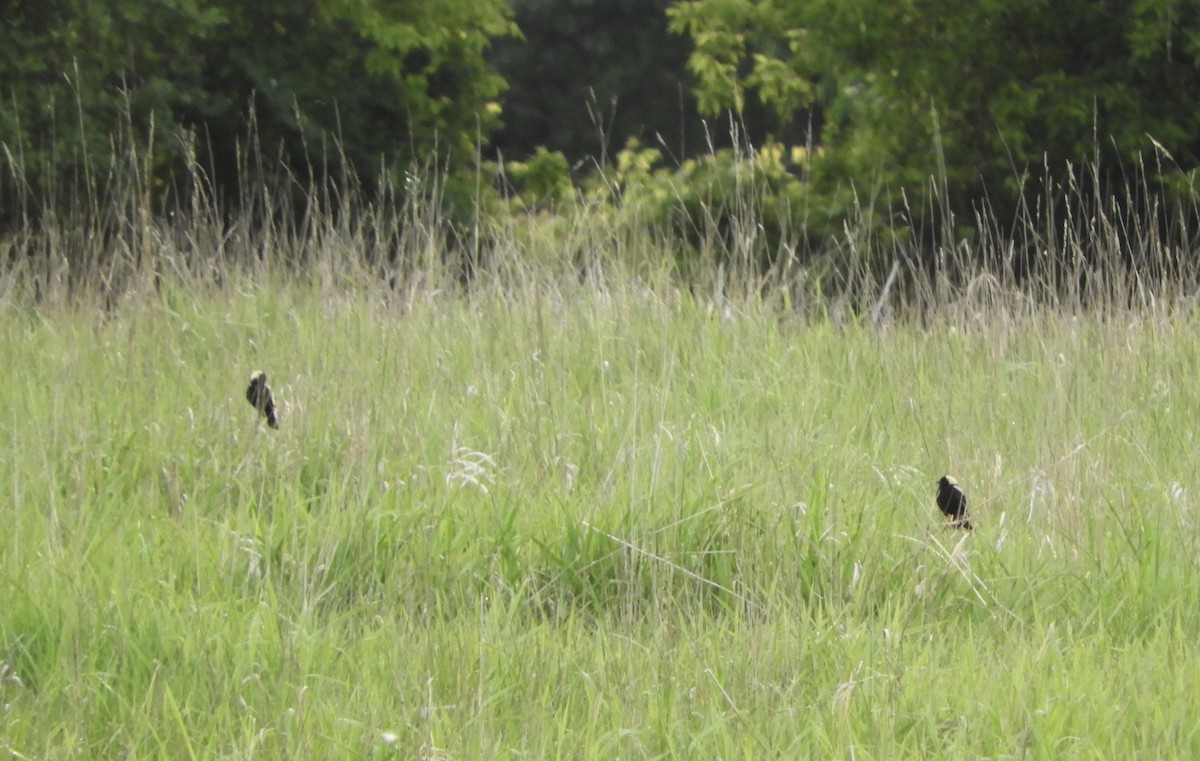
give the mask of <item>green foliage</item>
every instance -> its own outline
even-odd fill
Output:
[[[6,106],[0,110],[0,141],[6,150],[5,180],[19,192],[53,193],[54,183],[75,184],[85,171],[99,171],[112,152],[107,148],[118,131],[157,167],[158,180],[181,179],[180,166],[197,150],[219,186],[235,189],[250,152],[260,148],[270,163],[281,155],[291,174],[304,181],[334,170],[342,159],[369,181],[385,166],[395,171],[429,160],[431,152],[469,164],[477,139],[496,127],[503,82],[483,60],[491,39],[515,32],[503,0],[444,0],[398,4],[380,1],[309,0],[299,3],[274,0],[253,3],[189,0],[122,0],[112,3],[51,0],[34,5],[19,3],[8,12],[0,40],[0,74]],[[190,147],[174,138],[181,128],[195,130],[197,146]]]
[[[787,115],[801,108],[816,108],[825,122],[819,139],[827,154],[813,166],[818,185],[849,182],[870,195],[887,188],[918,193],[935,177],[959,212],[967,211],[984,198],[1010,212],[1028,174],[1039,174],[1044,166],[1059,175],[1067,162],[1099,162],[1114,174],[1157,143],[1185,170],[1200,163],[1200,5],[1192,0],[1147,0],[1137,3],[952,2],[948,0],[901,2],[821,0],[690,0],[671,7],[672,28],[696,41],[690,67],[697,76],[700,100],[706,111],[741,107],[749,90]]]
[[[623,225],[656,229],[688,244],[677,254],[676,265],[686,277],[714,262],[702,262],[699,252],[718,252],[718,263],[735,264],[751,272],[761,272],[775,264],[785,244],[802,234],[794,221],[804,216],[809,196],[803,177],[809,159],[803,148],[788,148],[772,142],[749,154],[723,148],[710,154],[686,160],[676,167],[669,166],[659,150],[632,141],[617,155],[615,164],[592,189],[591,197],[615,203],[613,218]]]
[[[805,30],[794,26],[791,17],[795,5],[772,2],[749,2],[745,0],[693,0],[675,3],[667,10],[672,31],[690,36],[695,45],[688,64],[697,78],[697,95],[702,111],[715,114],[730,107],[741,113],[746,107],[747,90],[755,91],[783,119],[814,102],[814,88],[810,79],[818,73],[819,67]]]
[[[503,165],[503,178],[516,193],[513,197],[516,206],[524,209],[553,208],[569,200],[573,200],[574,191],[570,176],[570,166],[562,153],[539,147],[527,161],[508,162]],[[502,169],[497,166],[491,169],[498,172]]]
[[[101,4],[71,0],[54,0],[42,3],[10,3],[6,11],[0,57],[0,79],[4,84],[5,107],[0,110],[0,138],[8,158],[21,158],[21,164],[7,166],[9,173],[77,165],[83,154],[106,155],[111,133],[117,130],[121,110],[127,107],[142,117],[157,109],[162,119],[170,119],[170,107],[176,102],[187,104],[204,98],[198,91],[203,67],[200,45],[228,23],[226,12],[194,2],[148,3],[132,1]],[[139,129],[149,124],[139,120]]]

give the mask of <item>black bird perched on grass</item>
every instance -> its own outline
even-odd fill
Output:
[[[947,475],[939,479],[936,497],[936,502],[940,510],[951,522],[952,527],[971,530],[972,526],[967,514],[967,497],[953,477]]]
[[[258,410],[259,414],[265,416],[268,424],[271,428],[278,429],[278,422],[274,400],[267,382],[267,377],[264,372],[255,370],[251,375],[250,382],[246,392],[246,397],[250,404]]]

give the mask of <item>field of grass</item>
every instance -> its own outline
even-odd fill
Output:
[[[964,306],[920,323],[801,318],[758,298],[715,300],[624,276],[604,285],[548,280],[517,288],[388,293],[259,277],[191,291],[169,287],[103,313],[83,307],[5,308],[0,343],[0,491],[0,751],[11,758],[566,758],[1185,758],[1200,755],[1200,614],[1197,431],[1200,403],[1200,317],[1185,310],[1017,313]],[[965,486],[977,531],[946,530],[933,502],[934,480],[949,471]],[[243,392],[252,369],[266,369],[281,409],[279,432],[258,424]]]

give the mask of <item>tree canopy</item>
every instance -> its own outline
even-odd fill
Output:
[[[276,0],[115,0],[103,3],[74,0],[10,0],[3,4],[4,27],[0,30],[0,82],[4,82],[4,107],[0,109],[0,141],[26,182],[36,173],[70,171],[85,155],[110,156],[111,133],[122,123],[143,139],[155,124],[154,161],[164,165],[179,157],[174,143],[161,137],[180,127],[194,129],[220,180],[236,183],[236,163],[251,134],[263,151],[280,156],[301,176],[325,158],[345,157],[368,179],[385,164],[400,168],[433,152],[473,158],[476,139],[497,126],[503,81],[485,62],[484,51],[493,38],[516,33],[505,0]]]
[[[1165,151],[1183,169],[1193,169],[1200,160],[1200,8],[1198,0],[1138,0],[1134,2],[1097,2],[1093,0],[900,0],[680,0],[670,8],[673,30],[690,36],[696,45],[688,64],[698,79],[698,98],[703,109],[739,108],[755,96],[784,117],[806,108],[817,110],[822,159],[814,166],[820,178],[854,181],[860,189],[915,187],[940,174],[954,199],[966,203],[1017,189],[1026,171],[1047,166],[1058,172],[1068,160],[1116,167],[1150,151]]]

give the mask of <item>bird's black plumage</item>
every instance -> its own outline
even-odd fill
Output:
[[[953,527],[971,530],[972,526],[967,513],[967,498],[955,479],[947,475],[942,477],[937,483],[936,502],[941,512],[950,520]]]
[[[267,375],[259,370],[251,374],[250,383],[246,392],[246,397],[250,404],[256,408],[260,414],[266,417],[268,425],[272,428],[279,429],[274,400],[267,382]]]

